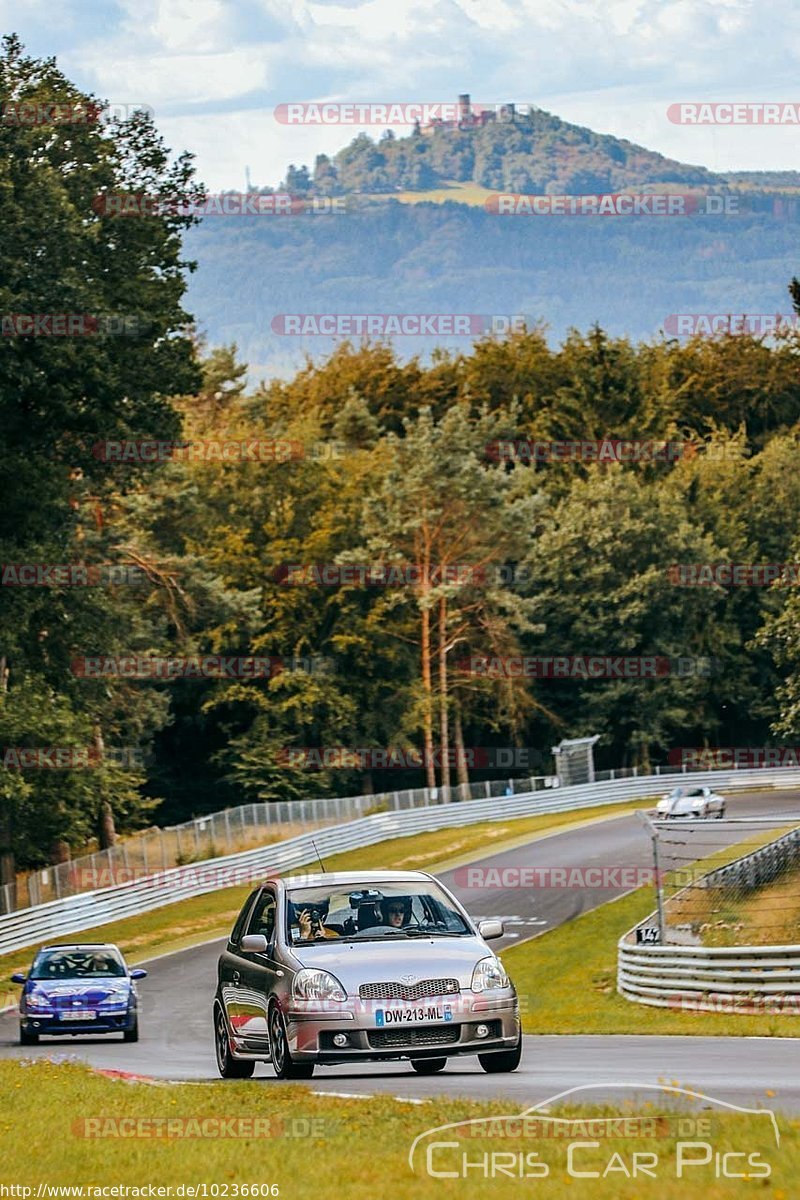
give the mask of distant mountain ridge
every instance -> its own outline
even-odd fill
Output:
[[[795,172],[737,172],[724,175],[684,164],[609,135],[596,134],[538,110],[465,128],[432,128],[401,138],[359,136],[330,159],[319,155],[314,171],[291,166],[282,190],[305,196],[347,197],[316,216],[312,205],[296,207],[292,219],[255,215],[230,220],[206,219],[187,233],[186,249],[199,268],[189,279],[188,304],[210,344],[236,343],[253,377],[293,373],[308,354],[322,358],[337,345],[337,337],[289,335],[288,314],[468,314],[491,319],[523,315],[529,324],[544,322],[553,340],[598,321],[610,334],[649,339],[684,327],[680,314],[722,314],[773,314],[787,311],[787,282],[799,272],[800,176]],[[645,216],[500,218],[487,199],[498,191],[569,194],[639,191],[647,185],[658,191],[731,190],[738,200],[731,210],[672,219]],[[393,340],[398,355],[430,357],[437,345],[455,351],[469,348],[469,337],[404,337]]]
[[[318,154],[313,171],[291,165],[283,185],[287,191],[319,195],[372,194],[429,190],[455,181],[493,190],[533,193],[572,194],[611,192],[642,185],[800,187],[799,171],[714,173],[705,167],[683,163],[626,140],[569,123],[544,110],[515,111],[509,106],[498,119],[480,119],[470,107],[469,96],[463,96],[465,120],[428,125],[400,138],[388,129],[376,140],[362,132],[332,157]]]

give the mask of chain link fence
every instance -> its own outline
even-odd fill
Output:
[[[348,797],[248,804],[202,816],[175,826],[150,829],[119,839],[113,847],[20,875],[15,882],[0,887],[0,915],[101,888],[137,879],[172,868],[286,840],[307,832],[379,812],[402,811],[443,803],[460,802],[534,792],[560,784],[557,776],[539,776],[513,780],[496,780],[453,786],[446,797],[441,789],[421,788]]]
[[[706,947],[787,945],[800,943],[800,829],[797,817],[777,816],[712,820],[670,820],[658,822],[653,828],[654,874],[659,894],[659,944]]]

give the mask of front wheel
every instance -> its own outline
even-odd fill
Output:
[[[281,1080],[296,1079],[309,1079],[313,1076],[314,1068],[314,1063],[296,1063],[292,1061],[282,1016],[277,1005],[273,1004],[270,1009],[269,1022],[269,1037],[271,1057],[276,1077]]]
[[[478,1055],[480,1065],[486,1073],[505,1073],[515,1071],[521,1062],[522,1041],[521,1034],[518,1043],[512,1050]]]
[[[139,1038],[138,1023],[138,1017],[136,1017],[131,1028],[123,1031],[123,1040],[127,1043],[133,1043],[138,1042]]]
[[[431,1075],[439,1072],[445,1067],[447,1059],[444,1057],[438,1058],[414,1060],[411,1061],[412,1070],[421,1075]]]
[[[21,1026],[20,1025],[19,1038],[20,1045],[35,1045],[39,1043],[39,1037],[38,1033],[28,1030]]]
[[[726,811],[724,805],[717,811],[717,819],[724,819]]]
[[[238,1060],[234,1059],[231,1053],[227,1027],[221,1008],[216,1007],[214,1020],[216,1060],[219,1073],[224,1079],[241,1079],[250,1078],[253,1074],[255,1065],[254,1061]]]

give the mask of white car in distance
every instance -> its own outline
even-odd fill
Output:
[[[677,786],[656,805],[656,818],[661,819],[683,818],[687,819],[724,818],[726,809],[725,798],[714,792],[710,786]]]

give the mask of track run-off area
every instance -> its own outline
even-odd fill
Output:
[[[525,1035],[522,1065],[511,1075],[486,1075],[475,1058],[452,1059],[443,1072],[426,1079],[415,1074],[407,1062],[317,1068],[313,1079],[300,1085],[329,1093],[362,1097],[381,1092],[414,1102],[445,1094],[476,1099],[507,1098],[521,1109],[573,1088],[584,1089],[574,1098],[591,1102],[619,1097],[653,1099],[647,1088],[671,1082],[743,1107],[765,1106],[800,1112],[800,1086],[796,1038],[619,1035]],[[17,1011],[0,1012],[0,1058],[74,1058],[98,1068],[169,1080],[216,1080],[211,1012],[216,979],[216,962],[225,940],[218,940],[147,961],[149,976],[140,986],[140,1041],[132,1046],[114,1038],[47,1038],[37,1047],[19,1047]],[[625,886],[579,887],[501,886],[518,868],[579,869],[615,866],[652,868],[652,845],[642,821],[631,812],[540,837],[470,864],[485,869],[496,868],[500,886],[468,887],[465,866],[437,873],[476,919],[499,916],[505,921],[506,936],[491,945],[499,950],[556,927],[631,889]],[[728,797],[728,818],[770,817],[800,821],[800,791],[792,789]],[[743,837],[741,826],[720,824],[718,845],[733,844]],[[259,1064],[250,1087],[268,1087],[274,1078],[270,1064]]]

